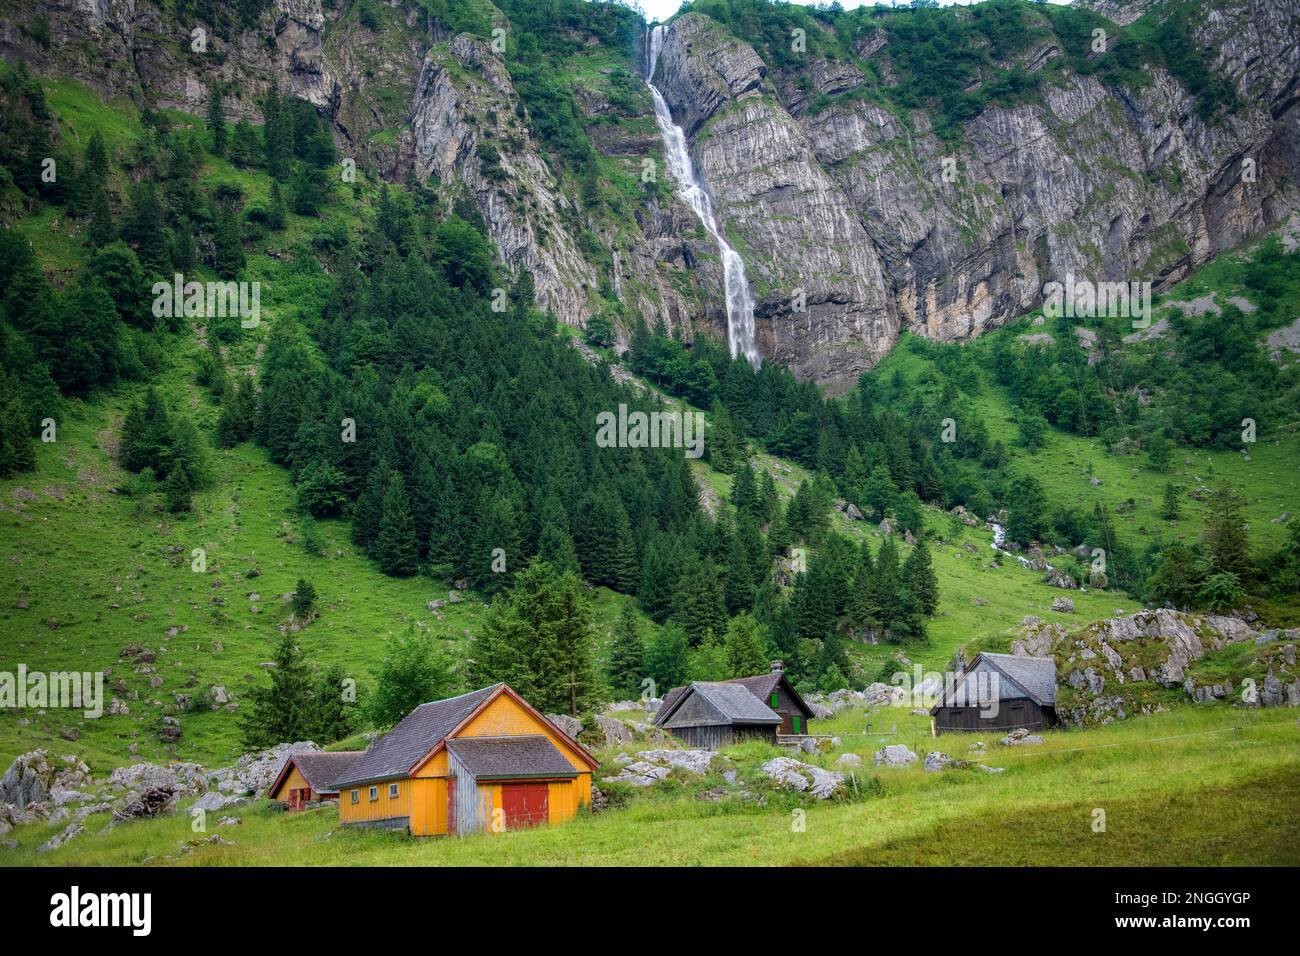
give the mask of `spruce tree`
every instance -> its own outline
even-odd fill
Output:
[[[716,570],[713,565],[692,557],[682,572],[677,587],[678,609],[674,616],[686,632],[692,645],[697,645],[703,640],[706,633],[720,634],[725,626],[726,616],[722,593]]]
[[[752,469],[746,465],[737,469],[732,485],[731,494],[731,503],[738,515],[744,514],[753,515],[759,514],[759,502],[757,489]]]
[[[729,623],[725,641],[729,677],[744,677],[764,673],[768,668],[768,659],[757,623],[749,613],[743,613],[733,618]]]
[[[360,717],[359,709],[349,690],[348,675],[342,664],[336,663],[329,666],[316,682],[313,695],[314,704],[312,716],[312,725],[309,738],[319,744],[325,744],[345,739],[356,731]]]
[[[1181,506],[1178,488],[1171,482],[1167,482],[1163,491],[1163,501],[1161,515],[1167,521],[1178,521],[1181,516]]]
[[[242,733],[245,746],[251,749],[259,749],[283,743],[308,739],[313,729],[313,686],[294,634],[286,633],[280,638],[274,657],[275,666],[269,670],[270,686],[254,688],[250,693],[251,703],[243,722]]]
[[[222,103],[222,96],[219,84],[214,81],[209,85],[209,92],[207,114],[207,125],[212,138],[213,146],[212,151],[215,156],[222,156],[226,153],[227,135],[227,130]]]
[[[639,695],[642,681],[646,675],[644,642],[633,605],[627,601],[623,606],[616,624],[610,653],[609,682],[614,694],[621,698],[635,699]]]
[[[174,467],[168,474],[164,484],[164,495],[168,511],[175,514],[191,510],[192,504],[193,490],[184,468],[180,467]]]
[[[761,522],[771,522],[780,508],[780,497],[774,481],[768,471],[763,471],[760,477],[758,485],[758,507],[757,516]]]
[[[96,248],[101,248],[115,240],[117,232],[107,194],[102,185],[96,184],[90,203],[90,212],[91,218],[88,233],[92,245]]]
[[[931,563],[931,559],[924,540],[919,540],[905,561],[902,570],[902,582],[914,601],[916,610],[927,617],[932,617],[936,611],[939,597],[938,580]]]
[[[734,614],[747,609],[752,605],[754,584],[753,573],[744,542],[738,533],[730,536],[725,570],[724,601],[729,614]]]
[[[409,501],[404,480],[400,473],[394,473],[390,479],[384,491],[378,528],[374,541],[373,552],[381,570],[386,574],[400,577],[414,575],[418,570],[419,562],[418,545],[410,512]]]
[[[538,538],[537,558],[548,563],[561,573],[567,572],[580,573],[580,567],[572,538],[565,527],[556,522],[547,522],[543,526]]]
[[[1223,484],[1210,497],[1210,509],[1202,539],[1204,555],[1208,576],[1221,573],[1230,573],[1236,575],[1239,581],[1246,582],[1253,571],[1246,531],[1245,500],[1231,486]]]

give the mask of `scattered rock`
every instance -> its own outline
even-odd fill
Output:
[[[897,744],[887,746],[876,752],[874,756],[874,766],[899,767],[907,766],[917,762],[918,755],[905,745]]]
[[[1017,746],[1041,744],[1044,743],[1044,738],[1040,735],[1031,734],[1027,729],[1021,728],[1013,731],[1000,740],[1000,744],[1004,746]]]
[[[830,799],[844,789],[845,774],[834,771],[830,771],[786,757],[777,757],[761,765],[761,771],[780,787],[805,792],[820,800]]]
[[[967,766],[967,762],[953,759],[945,752],[928,752],[924,760],[923,769],[927,772],[938,772],[948,769],[959,769]]]
[[[707,774],[713,763],[719,756],[718,752],[703,749],[680,750],[659,749],[637,752],[636,756],[642,760],[697,774]]]

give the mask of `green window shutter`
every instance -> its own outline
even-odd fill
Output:
[[[798,715],[793,718],[793,730],[795,734],[801,734],[801,719]]]
[[[770,699],[770,706],[775,709],[779,703],[779,694],[776,692],[772,692]]]

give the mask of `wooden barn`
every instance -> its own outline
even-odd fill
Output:
[[[314,800],[338,800],[338,790],[332,786],[334,780],[345,773],[356,760],[362,756],[362,752],[312,752],[290,755],[266,794],[269,798],[285,803],[290,810],[299,810],[308,802]]]
[[[345,825],[399,828],[419,836],[497,832],[568,820],[591,801],[591,780],[598,761],[504,683],[452,698],[421,705],[378,740],[333,784],[340,793],[340,821]]]
[[[1056,669],[1053,659],[981,652],[949,687],[945,687],[943,695],[930,711],[937,731],[998,732],[1018,729],[1041,730],[1057,723],[1055,707]]]
[[[790,683],[784,672],[782,661],[773,661],[770,673],[720,682],[699,682],[670,690],[665,696],[655,720],[655,724],[693,746],[714,747],[740,739],[758,737],[775,740],[776,736],[807,735],[813,712]]]

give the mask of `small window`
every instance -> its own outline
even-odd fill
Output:
[[[376,801],[378,798],[378,790],[377,786],[371,786],[369,789],[369,799],[372,801]]]
[[[770,697],[770,706],[775,709],[779,703],[779,696],[778,692],[773,691]]]
[[[354,788],[351,792],[351,802],[355,804],[359,802],[359,790]]]
[[[395,799],[398,797],[399,789],[399,785],[396,783],[390,783],[388,791],[388,795],[390,799]]]

